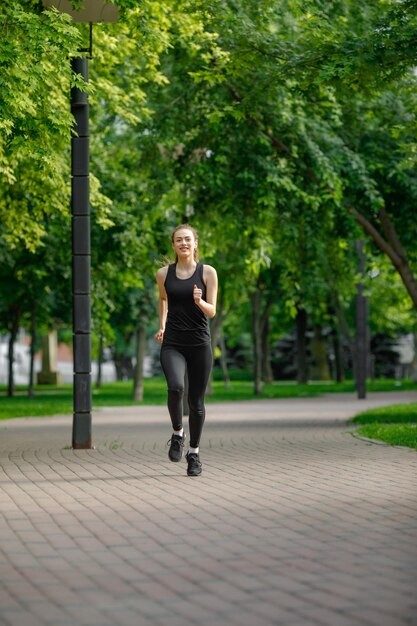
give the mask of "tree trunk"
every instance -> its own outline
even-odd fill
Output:
[[[352,337],[344,312],[343,308],[338,299],[337,298],[335,305],[335,310],[338,323],[341,333],[347,343],[349,348],[352,365],[352,371],[354,380],[356,376],[356,352],[354,340]]]
[[[103,352],[103,337],[100,333],[99,339],[98,356],[97,363],[98,365],[96,382],[95,385],[96,389],[100,388],[102,384],[102,374]]]
[[[219,310],[216,316],[211,321],[210,327],[211,341],[212,349],[214,354],[215,349],[218,344],[223,320],[222,312],[223,311]]]
[[[20,313],[17,309],[12,312],[12,319],[11,323],[9,343],[8,348],[8,380],[7,397],[13,397],[15,389],[13,364],[14,362],[14,344],[15,344],[19,328]]]
[[[49,329],[47,333],[42,338],[42,365],[41,370],[37,375],[37,382],[41,385],[60,385],[62,380],[61,374],[57,370],[57,361],[58,347],[57,330]]]
[[[356,309],[356,381],[357,395],[358,399],[366,399],[366,386],[368,358],[368,303],[367,298],[363,295],[364,287],[363,282],[365,275],[365,258],[363,250],[363,241],[357,241],[356,246],[359,258],[359,270],[361,277],[360,281],[357,285],[357,294],[355,299]]]
[[[216,316],[212,319],[210,323],[211,345],[212,349],[213,357],[214,358],[216,348],[218,344],[221,328],[223,317],[222,303],[219,303]],[[211,397],[212,393],[212,389],[213,371],[212,369],[209,379],[206,390],[206,395]]]
[[[251,297],[252,311],[253,346],[254,362],[254,394],[259,395],[262,391],[262,343],[261,322],[260,307],[261,293],[258,287]]]
[[[270,325],[269,312],[270,314],[270,305],[268,305],[265,310],[262,322],[262,328],[261,332],[262,338],[262,365],[263,381],[266,383],[273,383],[273,376],[270,357],[270,347],[269,343]]]
[[[134,370],[133,399],[135,401],[143,401],[143,367],[146,348],[146,326],[140,326],[136,332],[136,343],[137,347],[136,354],[136,366]]]
[[[221,331],[219,339],[220,347],[221,352],[220,357],[221,366],[224,380],[224,384],[225,388],[230,388],[230,377],[228,369],[227,358],[227,351],[225,339],[223,331]]]
[[[417,382],[417,333],[416,331],[413,335],[414,341],[413,340],[414,350],[414,355],[412,363],[411,374],[411,378],[413,382]]]
[[[132,357],[128,356],[118,353],[114,353],[114,362],[116,371],[116,375],[117,381],[129,380],[133,378],[133,374]]]
[[[314,336],[311,342],[311,349],[313,360],[313,364],[311,368],[310,377],[315,380],[324,381],[330,380],[330,375],[327,354],[326,338],[322,335],[322,328],[320,324],[315,324],[314,329]]]
[[[352,363],[353,371],[356,371],[355,356],[355,349],[354,344],[344,313],[338,294],[335,290],[332,290],[330,295],[331,299],[331,307],[330,311],[334,320],[334,323],[332,335],[335,358],[336,375],[335,377],[337,382],[343,382],[345,378],[346,361],[344,353],[344,341],[348,346]]]
[[[219,294],[219,298],[217,304],[217,309],[216,316],[211,319],[210,323],[211,341],[213,356],[214,358],[215,351],[221,340],[222,328],[223,322],[227,314],[229,309],[225,309],[224,298],[224,290],[220,290]],[[206,392],[207,396],[212,394],[212,390],[213,370],[209,379],[209,380]],[[222,360],[222,354],[219,359]],[[224,373],[223,364],[222,366],[223,371]]]
[[[34,397],[34,363],[35,359],[36,339],[36,304],[34,304],[32,308],[31,317],[31,324],[30,333],[31,337],[30,352],[30,367],[29,376],[28,395],[29,399]]]
[[[332,338],[334,354],[335,372],[335,379],[337,383],[343,383],[345,378],[344,375],[343,349],[342,342],[340,336],[340,332],[337,326],[332,329]]]
[[[307,342],[306,337],[308,318],[306,310],[302,308],[297,308],[296,325],[296,348],[297,370],[297,384],[306,384],[308,381],[308,372],[307,349]]]

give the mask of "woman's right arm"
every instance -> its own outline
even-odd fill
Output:
[[[164,284],[166,277],[168,268],[167,266],[159,269],[156,275],[156,280],[158,285],[159,291],[158,309],[159,323],[159,331],[155,334],[155,338],[158,342],[162,343],[164,334],[167,315],[168,310],[167,301],[167,296]]]

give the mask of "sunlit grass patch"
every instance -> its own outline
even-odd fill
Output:
[[[380,441],[393,445],[406,446],[412,448],[417,449],[417,403],[408,403],[410,404],[394,405],[367,411],[357,415],[351,422],[361,425],[355,433],[361,436]]]
[[[216,376],[212,384],[212,393],[205,398],[207,402],[249,401],[255,399],[263,399],[317,397],[325,394],[347,392],[354,393],[355,387],[353,380],[342,383],[313,381],[307,384],[298,384],[293,381],[275,381],[269,384],[264,384],[260,395],[254,395],[254,385],[248,373],[232,372],[232,380],[228,387]],[[45,416],[73,413],[72,384],[57,386],[35,386],[33,399],[27,396],[27,389],[22,386],[18,387],[14,397],[6,398],[6,386],[0,386],[0,419],[20,417]],[[144,380],[144,398],[142,402],[137,402],[132,399],[133,387],[132,381],[106,383],[97,389],[93,384],[92,395],[93,409],[105,406],[165,405],[167,399],[165,379],[160,375]],[[368,384],[368,391],[382,391],[417,390],[417,385],[409,381],[400,382],[387,379],[382,379]],[[393,421],[392,415],[387,421]]]

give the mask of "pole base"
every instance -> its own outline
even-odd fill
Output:
[[[75,449],[93,449],[92,441],[91,436],[88,441],[84,443],[78,443],[73,441],[72,448]]]
[[[73,420],[72,445],[73,449],[92,449],[92,421],[91,412],[87,413],[74,413]]]

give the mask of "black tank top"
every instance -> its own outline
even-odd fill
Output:
[[[196,284],[202,291],[202,298],[206,301],[206,287],[203,278],[203,265],[198,263],[192,276],[186,279],[179,279],[176,275],[176,264],[169,265],[164,285],[167,294],[168,310],[163,342],[164,345],[195,346],[210,343],[210,331],[207,317],[195,303],[193,297],[193,289]]]

